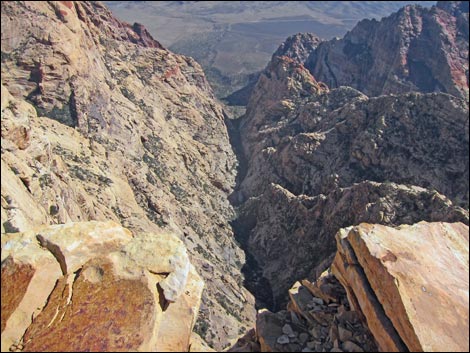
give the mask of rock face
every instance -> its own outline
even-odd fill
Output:
[[[450,201],[438,193],[414,186],[410,187],[392,183],[379,183],[366,181],[344,188],[338,188],[328,193],[314,196],[296,195],[277,184],[272,184],[261,196],[250,199],[242,206],[237,228],[247,236],[245,242],[247,251],[255,258],[264,278],[268,281],[273,297],[273,302],[267,301],[259,305],[280,309],[284,307],[288,290],[294,281],[300,278],[317,278],[317,266],[323,266],[320,271],[327,268],[330,263],[324,261],[333,255],[336,249],[333,235],[341,228],[364,222],[392,225],[415,223],[424,219],[429,221],[464,222],[468,224],[468,211],[452,205]],[[248,288],[255,292],[262,292],[264,283],[248,283]]]
[[[371,96],[376,96],[393,93],[403,93],[412,91],[425,92],[444,92],[468,100],[469,90],[468,54],[469,50],[469,13],[468,2],[451,2],[443,1],[429,9],[414,5],[409,5],[381,21],[371,20],[363,20],[342,38],[321,43],[303,63],[318,80],[324,82],[330,87],[351,86]]]
[[[198,313],[204,283],[190,263],[184,244],[176,237],[167,233],[155,234],[138,233],[133,236],[130,231],[113,222],[101,222],[91,221],[39,227],[26,232],[2,234],[2,275],[1,279],[2,297],[2,351],[119,351],[188,351],[193,327]]]
[[[273,55],[273,58],[277,57],[286,56],[302,63],[306,61],[310,55],[317,47],[321,43],[321,39],[313,34],[309,33],[299,33],[292,36],[288,37],[284,43],[282,43]]]
[[[377,225],[363,224],[340,231],[337,235],[338,250],[332,267],[333,273],[340,281],[346,289],[352,306],[363,314],[382,351],[449,351],[469,351],[469,299],[468,295],[469,283],[469,228],[461,223],[431,223],[421,222],[416,225],[393,228]]]
[[[1,40],[2,48],[2,130],[2,232],[23,231],[38,225],[93,220],[114,220],[133,231],[154,233],[171,232],[184,241],[194,264],[207,283],[197,331],[216,348],[220,349],[237,336],[241,327],[254,321],[255,314],[251,295],[239,285],[242,281],[240,269],[245,261],[243,252],[238,248],[228,221],[235,214],[226,197],[234,185],[236,161],[230,146],[221,107],[216,101],[200,67],[193,59],[174,54],[165,49],[139,24],[130,25],[119,21],[99,2],[66,2],[2,2]]]
[[[233,197],[240,206],[239,217],[235,225],[241,241],[260,267],[260,275],[254,276],[254,282],[261,276],[267,280],[274,297],[273,305],[258,303],[280,309],[285,302],[287,289],[299,278],[313,277],[312,269],[334,254],[335,248],[334,236],[340,228],[365,222],[390,225],[411,224],[424,220],[468,223],[468,148],[469,134],[468,105],[464,100],[443,93],[394,95],[369,98],[355,89],[343,87],[331,90],[314,79],[302,64],[288,57],[274,57],[255,87],[245,116],[240,123],[242,145],[247,162],[246,173]],[[247,286],[254,292],[262,292],[264,283],[252,283],[248,280]]]
[[[365,180],[386,181],[416,185],[434,189],[450,198],[458,205],[468,207],[468,171],[464,162],[468,160],[468,128],[468,106],[465,101],[443,94],[412,94],[370,98],[351,88],[342,88],[329,91],[317,83],[301,65],[287,58],[275,58],[260,79],[254,92],[241,126],[245,154],[251,159],[246,176],[241,185],[241,200],[261,194],[271,182],[284,185],[296,194],[315,195]]]

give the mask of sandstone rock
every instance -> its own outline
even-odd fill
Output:
[[[319,303],[324,302],[328,303],[336,301],[339,296],[341,295],[344,290],[342,287],[337,285],[337,281],[333,279],[331,275],[326,271],[319,276],[317,278],[313,283],[305,279],[300,282],[305,287],[312,293],[313,297],[313,301],[317,301]]]
[[[84,222],[40,227],[21,233],[2,234],[2,351],[22,345],[22,351],[104,351],[111,350],[136,351],[185,351],[189,349],[192,329],[198,313],[202,293],[203,283],[189,262],[183,243],[174,236],[167,234],[135,234],[113,222]],[[186,281],[172,282],[172,290],[180,296],[173,296],[171,304],[167,301],[164,290],[159,290],[172,274],[176,276],[187,269]],[[186,260],[174,261],[184,255]],[[149,260],[149,253],[156,254]]]
[[[410,224],[423,220],[430,221],[468,222],[468,171],[465,167],[468,163],[468,83],[461,79],[468,68],[468,24],[458,29],[453,13],[462,12],[458,5],[455,10],[427,9],[410,6],[380,22],[366,20],[343,39],[311,45],[313,52],[318,54],[319,74],[304,61],[310,36],[294,36],[274,57],[260,77],[252,93],[246,114],[240,121],[240,135],[247,166],[235,198],[241,203],[238,225],[241,237],[246,238],[246,249],[257,261],[262,275],[270,284],[276,308],[280,308],[286,303],[285,292],[297,279],[304,277],[318,278],[312,270],[335,252],[333,236],[342,227],[337,222],[344,219],[344,227],[365,222],[391,225]],[[344,72],[344,79],[359,80],[367,76],[359,88],[370,87],[370,95],[407,91],[446,91],[462,99],[443,94],[417,94],[393,95],[370,98],[351,88],[326,89],[319,81],[332,82],[327,66],[334,61],[325,55],[338,52],[338,57],[368,55],[369,50],[373,54],[370,61],[359,59],[344,65],[344,59],[337,63],[338,71]],[[443,83],[431,88],[417,87],[427,82],[415,81],[431,78]],[[432,67],[432,74],[416,73],[419,62]],[[421,55],[415,45],[437,52],[416,61]],[[304,71],[305,66],[314,72],[315,82]],[[314,91],[303,88],[309,83],[316,82]],[[362,76],[353,69],[356,65],[365,70]],[[399,71],[398,75],[388,75],[391,67]],[[429,207],[431,199],[443,204]],[[430,34],[437,31],[446,33],[430,38]],[[342,76],[337,74],[340,86],[345,84]],[[371,74],[369,64],[377,69],[376,74]],[[380,33],[381,40],[372,39]],[[459,68],[441,70],[455,65]],[[382,195],[368,199],[377,192]],[[371,93],[376,87],[380,92]]]
[[[19,343],[21,339],[33,320],[48,302],[48,297],[56,285],[56,281],[62,274],[60,266],[52,254],[43,250],[36,241],[26,234],[21,235],[14,241],[11,236],[2,234],[2,264],[1,287],[1,351],[7,351],[15,343]],[[19,250],[16,257],[15,248]]]
[[[208,346],[202,338],[197,334],[193,332],[192,331],[191,338],[190,347],[189,351],[192,352],[215,352],[215,350],[214,350]]]
[[[326,83],[329,87],[350,86],[360,90],[368,95],[376,96],[393,93],[403,93],[411,91],[426,92],[445,92],[467,100],[469,96],[468,79],[468,51],[469,45],[468,6],[464,6],[465,2],[450,2],[444,1],[431,8],[409,5],[380,21],[372,20],[362,20],[341,39],[335,39],[318,44],[314,39],[311,45],[316,49],[311,50],[310,56],[305,60],[306,53],[301,52],[299,59],[310,71],[316,79]]]
[[[320,38],[311,33],[298,33],[287,38],[279,47],[273,55],[273,58],[276,57],[286,56],[302,63],[306,61],[309,56],[316,48],[321,42]]]
[[[332,306],[318,305],[314,314],[321,323],[317,322],[309,311],[301,311],[309,305],[294,304],[300,291],[307,290],[297,282],[290,291],[291,301],[287,307],[291,314],[298,313],[298,323],[293,324],[292,315],[283,311],[275,313],[265,310],[259,312],[255,335],[251,336],[247,335],[228,351],[239,351],[244,348],[248,351],[254,351],[254,344],[259,342],[261,351],[331,351],[341,351],[339,339],[338,324],[343,325],[341,334],[346,343],[344,348],[360,350],[378,351],[368,328],[361,323],[357,313],[349,310],[346,306]],[[304,279],[302,283],[308,283],[321,292],[321,288],[326,288],[329,294],[336,293],[331,299],[336,302],[346,302],[346,291],[337,289],[331,292],[331,288],[342,287],[330,272],[325,271],[321,279],[312,283]],[[313,297],[309,294],[310,303],[314,303],[319,298]],[[298,333],[298,337],[292,337],[291,332]],[[329,283],[328,288],[319,284]],[[338,312],[341,307],[342,311]]]
[[[363,224],[337,233],[338,252],[333,265],[334,273],[346,288],[351,302],[357,310],[361,310],[381,350],[439,351],[444,350],[467,351],[469,346],[468,333],[468,297],[465,293],[468,289],[468,227],[460,223],[431,223],[421,222],[416,225],[393,228],[377,225]]]
[[[158,274],[162,274],[165,278],[158,283],[163,291],[166,300],[174,303],[183,292],[187,282],[190,270],[190,264],[186,249],[181,240],[171,235],[162,234],[161,236],[155,238],[154,234],[143,233],[132,242],[123,247],[123,251],[126,255],[126,260],[129,259],[129,265],[125,264],[123,271],[127,271],[127,266],[133,266],[135,262],[139,262],[147,268],[151,273]]]
[[[335,252],[334,234],[342,227],[361,223],[363,221],[395,225],[423,220],[436,221],[460,221],[468,223],[468,211],[452,205],[449,200],[434,192],[421,188],[389,183],[376,183],[367,181],[345,188],[339,188],[327,194],[310,197],[303,195],[297,196],[279,185],[272,185],[261,197],[250,199],[243,205],[238,222],[244,223],[246,234],[250,234],[246,247],[256,258],[264,277],[268,280],[279,308],[285,303],[290,283],[294,283],[302,275],[309,278],[315,278],[315,266],[319,264],[320,260]],[[325,292],[322,298],[330,301],[333,293]],[[323,287],[327,288],[329,284],[325,283]]]
[[[206,280],[207,288],[203,300],[213,311],[210,316],[201,312],[198,328],[208,326],[202,336],[220,350],[237,337],[241,328],[254,324],[256,312],[252,295],[238,284],[242,282],[241,268],[245,261],[244,254],[237,246],[229,222],[235,213],[227,198],[235,182],[236,160],[231,148],[221,106],[216,100],[200,66],[191,58],[175,54],[165,49],[139,24],[130,25],[120,21],[100,2],[29,2],[23,3],[3,2],[1,14],[2,32],[2,104],[2,202],[1,215],[2,231],[24,231],[43,224],[58,224],[94,220],[113,220],[138,233],[172,233],[184,241],[192,261],[199,272],[203,263],[210,263],[214,272],[200,271]]]
[[[296,282],[293,287],[289,291],[289,296],[293,305],[293,311],[300,315],[305,317],[308,310],[308,306],[312,301],[312,296],[308,290],[299,283],[301,282]]]
[[[177,297],[172,296],[172,301],[164,311],[162,317],[162,324],[159,330],[157,341],[156,350],[162,352],[166,352],[187,351],[189,347],[191,351],[196,351],[194,345],[193,335],[189,336],[194,326],[200,305],[204,283],[200,278],[191,264],[186,280],[186,285],[179,284],[180,288],[176,287],[174,289],[169,286],[176,285],[165,283],[173,273],[177,277],[178,266],[174,269],[177,271],[172,271],[169,276],[158,283],[162,289],[165,300],[169,300],[167,297],[169,287],[173,290],[172,295],[179,294]],[[200,343],[201,347],[206,351],[207,345]],[[166,257],[162,256],[162,258],[171,259],[174,255],[173,253],[171,257]]]

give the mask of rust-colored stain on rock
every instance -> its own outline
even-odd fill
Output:
[[[388,249],[386,253],[381,259],[384,262],[390,261],[388,262],[396,262],[397,260],[397,256],[390,251]]]
[[[18,306],[26,293],[28,286],[35,272],[35,271],[31,265],[15,263],[11,257],[9,257],[2,263],[1,276],[1,332],[3,332],[6,326],[6,322]]]
[[[24,351],[121,351],[136,350],[142,345],[144,338],[150,336],[146,333],[153,328],[155,307],[154,299],[143,278],[132,280],[127,280],[116,278],[111,264],[105,258],[98,258],[88,262],[76,273],[70,295],[66,276],[61,280],[53,291],[46,307],[29,328],[24,337]],[[99,281],[89,281],[85,275],[88,268],[98,269],[102,275]]]
[[[72,9],[73,6],[73,2],[71,1],[61,1],[61,3],[70,9]]]

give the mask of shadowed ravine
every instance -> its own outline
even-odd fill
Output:
[[[249,237],[249,234],[253,226],[252,222],[246,222],[246,219],[241,223],[238,218],[239,213],[238,211],[244,201],[239,191],[239,187],[246,175],[248,167],[248,162],[244,153],[239,129],[242,117],[237,119],[231,119],[225,114],[225,122],[229,136],[230,143],[238,161],[236,181],[236,185],[231,195],[229,195],[229,200],[236,212],[237,217],[230,222],[235,237],[241,248],[245,252],[246,262],[242,268],[242,272],[245,278],[243,285],[252,293],[255,298],[256,309],[267,308],[270,310],[275,310],[275,305],[271,287],[268,280],[263,277],[262,270],[255,258],[248,250],[247,242]]]

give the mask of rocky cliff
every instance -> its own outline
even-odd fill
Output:
[[[430,10],[409,6],[381,22],[363,21],[343,39],[322,43],[313,35],[296,35],[279,48],[253,88],[245,117],[230,125],[240,129],[231,137],[242,164],[235,188],[236,158],[231,148],[221,105],[217,103],[199,65],[193,59],[171,53],[154,40],[142,25],[121,23],[100,2],[2,2],[1,164],[2,284],[2,350],[115,350],[206,350],[204,340],[220,351],[255,322],[254,299],[243,285],[257,295],[258,305],[278,310],[289,302],[286,313],[258,313],[256,335],[250,331],[237,349],[359,351],[387,347],[388,342],[374,342],[369,334],[381,335],[367,318],[371,305],[358,299],[362,287],[381,291],[374,282],[353,286],[354,275],[343,270],[356,259],[340,247],[333,267],[349,298],[330,274],[318,277],[334,261],[336,233],[342,228],[368,222],[389,235],[400,231],[384,227],[411,224],[419,222],[462,222],[457,226],[431,226],[428,230],[442,236],[461,232],[469,221],[468,15],[465,3],[440,4]],[[390,319],[398,336],[394,349],[428,349],[428,341],[420,314],[401,315],[410,308],[404,299],[398,321]],[[316,69],[321,61],[331,70],[345,67],[350,72],[333,76],[351,78],[340,84]],[[406,265],[407,254],[395,249],[380,260]],[[115,326],[102,327],[111,314],[120,317]],[[384,271],[401,281],[401,274],[386,264]],[[349,249],[347,238],[337,235],[337,243]],[[446,251],[429,254],[430,258],[446,256]],[[70,223],[111,220],[117,223]],[[126,291],[124,298],[116,294],[116,287]],[[360,243],[366,260],[372,259]],[[113,309],[105,305],[116,298]],[[129,313],[125,298],[131,298]],[[393,261],[399,254],[405,261]],[[247,253],[246,258],[235,237]],[[70,341],[56,339],[65,335]],[[227,199],[237,206],[237,213]]]
[[[244,262],[244,255],[237,245],[228,221],[235,215],[226,197],[234,185],[236,161],[230,146],[221,107],[216,101],[200,67],[193,59],[174,54],[165,49],[139,24],[130,25],[119,21],[99,2],[2,2],[1,20],[2,124],[2,232],[24,231],[38,225],[93,220],[115,220],[132,231],[157,233],[171,232],[184,241],[197,271],[207,281],[196,331],[219,350],[237,337],[244,324],[254,321],[251,295],[240,285],[242,281],[240,269]]]
[[[332,256],[335,250],[334,234],[342,227],[366,222],[390,225],[411,224],[424,220],[468,223],[468,183],[469,133],[468,104],[463,100],[443,93],[394,95],[370,98],[356,90],[344,87],[331,90],[317,81],[303,65],[287,56],[274,58],[260,77],[240,126],[242,143],[247,162],[246,174],[233,197],[241,206],[236,226],[241,242],[257,262],[261,272],[247,286],[253,291],[262,292],[267,280],[274,297],[271,307],[280,308],[285,302],[287,290],[296,279],[306,277],[315,278],[314,268]]]
[[[138,233],[134,234],[114,222],[102,222],[90,221],[38,227],[23,233],[2,234],[2,274],[1,278],[2,300],[2,351],[188,351],[191,344],[191,333],[198,313],[204,283],[190,262],[184,244],[177,237],[167,234]]]
[[[429,9],[416,5],[408,5],[397,12],[379,21],[366,19],[361,21],[342,38],[318,43],[318,38],[304,35],[291,37],[283,46],[285,54],[304,64],[317,80],[324,82],[330,87],[349,86],[357,89],[369,96],[376,96],[393,93],[420,92],[444,92],[468,100],[469,88],[468,54],[469,50],[469,11],[468,2],[451,2],[443,1]],[[310,49],[308,56],[304,49]]]

